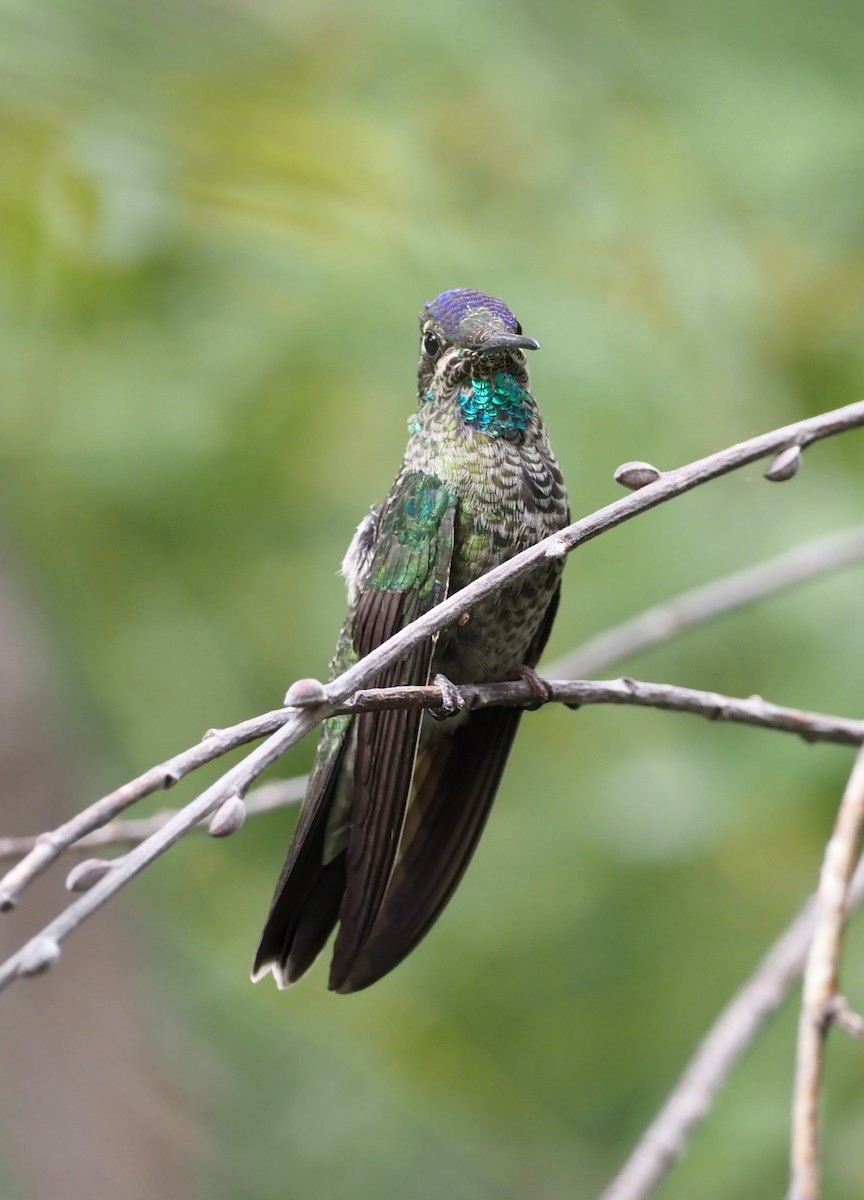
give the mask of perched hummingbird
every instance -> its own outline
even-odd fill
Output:
[[[437,720],[420,710],[382,711],[330,718],[324,724],[307,794],[254,961],[253,980],[271,970],[281,988],[294,983],[311,966],[338,921],[328,986],[344,994],[362,989],[389,973],[420,942],[445,907],[469,863],[490,810],[522,714],[519,709],[490,708]],[[504,302],[477,291],[457,288],[433,298],[421,312],[417,412],[409,421],[410,436],[402,465],[387,499],[359,525],[342,565],[349,595],[349,608],[331,665],[331,679],[448,595],[569,522],[568,502],[562,476],[531,393],[524,351],[537,349]],[[423,685],[436,675],[459,685],[532,675],[549,633],[559,599],[561,562],[552,561],[497,594],[469,608],[451,628],[412,650],[376,677],[374,686]]]

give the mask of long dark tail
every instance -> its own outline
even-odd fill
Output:
[[[323,862],[327,826],[351,731],[344,733],[338,746],[327,762],[316,766],[287,857],[278,882],[253,964],[252,978],[257,981],[271,969],[280,987],[286,987],[298,980],[312,964],[322,949],[336,923],[344,889],[344,852],[328,863]]]
[[[330,988],[344,994],[366,988],[396,967],[426,935],[448,902],[470,862],[487,819],[522,715],[519,709],[486,709],[472,714],[449,735],[436,737],[418,757],[410,802],[399,854],[382,904],[369,933],[352,958],[341,958],[335,953],[330,976]]]

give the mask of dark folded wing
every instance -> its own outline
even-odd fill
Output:
[[[367,933],[386,888],[401,831],[414,762],[420,714],[393,711],[332,718],[325,723],[315,767],[255,959],[253,979],[272,968],[280,985],[292,984],[309,968],[338,920],[341,930],[334,953],[334,972],[348,967]],[[354,581],[359,596],[343,630],[333,667],[336,672],[370,651],[446,595],[453,549],[456,499],[438,480],[417,471],[400,476],[389,499],[367,528],[372,537],[363,548],[361,577]],[[376,686],[426,682],[435,639],[406,654],[374,680]]]
[[[355,718],[356,737],[348,840],[345,858],[345,882],[330,978],[330,987],[340,987],[368,935],[385,895],[399,845],[416,756],[423,711],[405,709],[362,714]],[[375,544],[356,609],[353,641],[357,657],[362,657],[446,596],[452,560],[456,499],[437,479],[412,471],[399,480],[379,519]],[[375,677],[374,686],[427,683],[435,640],[427,639]]]
[[[343,992],[357,991],[377,981],[402,961],[428,932],[448,902],[470,862],[488,817],[522,714],[522,709],[490,709],[475,712],[446,736],[441,733],[419,757],[399,855],[385,897],[364,947],[338,988]],[[526,658],[526,666],[535,665],[547,640],[558,605],[560,589],[554,595]]]

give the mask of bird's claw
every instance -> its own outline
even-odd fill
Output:
[[[465,708],[465,700],[457,686],[448,678],[444,675],[439,673],[434,676],[433,683],[441,693],[441,703],[439,707],[428,709],[429,713],[435,720],[442,721],[454,717]]]
[[[553,695],[551,685],[537,674],[533,668],[523,664],[516,672],[516,677],[527,683],[532,694],[535,698],[533,702],[525,706],[528,711],[534,710],[551,701]]]

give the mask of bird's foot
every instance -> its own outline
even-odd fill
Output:
[[[429,713],[435,720],[442,721],[454,717],[465,708],[465,700],[457,686],[448,677],[439,673],[434,676],[432,682],[440,690],[442,699],[439,707],[428,709]]]
[[[533,702],[525,706],[527,710],[532,711],[551,701],[552,697],[552,689],[549,683],[538,675],[533,668],[523,664],[515,673],[515,677],[527,683],[534,698]]]

